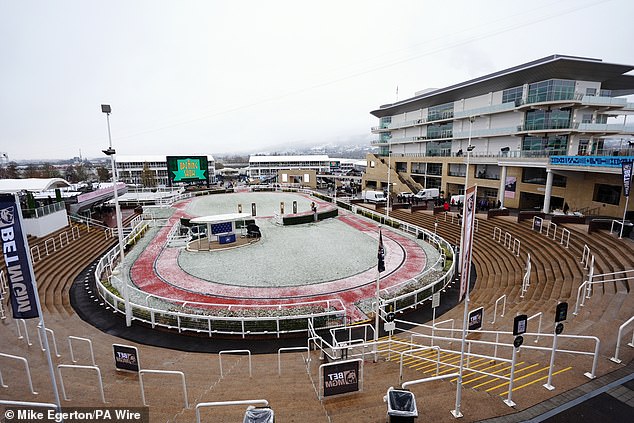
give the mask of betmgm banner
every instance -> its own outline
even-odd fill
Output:
[[[10,294],[11,305],[14,319],[29,319],[39,317],[36,296],[28,254],[28,246],[25,241],[20,220],[20,206],[13,194],[0,194],[0,237],[2,245],[2,250],[7,270],[7,276]]]
[[[461,279],[460,286],[459,301],[462,301],[469,287],[469,282],[468,280],[469,274],[468,270],[471,263],[474,230],[476,197],[477,186],[473,186],[468,188],[465,194],[465,212],[462,237],[463,240],[460,261],[461,266],[460,273]]]

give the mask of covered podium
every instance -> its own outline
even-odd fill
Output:
[[[190,243],[190,248],[199,250],[212,250],[212,244],[223,245],[232,244],[236,242],[238,238],[236,234],[237,230],[246,227],[245,221],[253,219],[250,213],[232,213],[228,214],[224,214],[198,217],[190,220],[190,224],[195,225],[205,225],[206,231],[199,231],[199,236],[197,241]]]

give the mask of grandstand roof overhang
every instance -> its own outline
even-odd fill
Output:
[[[50,190],[58,188],[66,188],[71,187],[71,184],[62,178],[29,178],[25,179],[0,179],[0,192],[7,193],[12,193],[24,191],[34,192],[38,192]]]
[[[249,163],[268,162],[290,162],[322,161],[330,161],[329,156],[327,155],[307,155],[285,156],[265,156],[251,155],[249,159]]]
[[[396,103],[384,105],[370,113],[377,117],[389,116],[435,105],[442,104],[532,83],[550,79],[561,79],[591,81],[601,82],[601,89],[612,90],[614,96],[634,94],[634,76],[624,74],[632,70],[634,66],[606,63],[598,59],[558,55],[553,55],[477,78],[439,89],[434,90]]]

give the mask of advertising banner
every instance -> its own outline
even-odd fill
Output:
[[[24,237],[20,217],[20,205],[13,194],[0,194],[0,237],[4,259],[7,269],[7,279],[10,293],[11,307],[13,311],[13,319],[29,319],[39,317],[37,303],[37,295],[32,278],[32,266],[29,259],[29,249]]]
[[[624,193],[625,197],[629,197],[631,182],[631,181],[633,162],[622,162],[622,173],[623,179]]]
[[[139,372],[140,368],[138,351],[136,347],[117,344],[113,344],[113,351],[115,362],[115,369],[120,370],[134,372]]]
[[[323,366],[323,397],[359,391],[359,361],[354,361],[335,363]]]
[[[483,320],[483,310],[485,310],[481,307],[470,312],[468,318],[468,331],[478,330],[482,328]]]
[[[474,226],[476,209],[475,210],[476,200],[476,196],[477,186],[469,187],[465,194],[465,212],[463,228],[463,240],[460,261],[461,266],[460,273],[460,286],[459,301],[462,301],[468,289],[469,282],[468,279],[468,270],[470,265],[472,252]]]

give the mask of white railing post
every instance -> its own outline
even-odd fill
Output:
[[[0,357],[3,357],[20,361],[24,364],[26,374],[29,385],[30,390],[33,395],[37,395],[39,393],[34,390],[32,380],[31,374],[28,362],[26,358],[3,353],[0,353]],[[4,384],[0,373],[0,385],[4,387],[9,387]]]
[[[64,400],[70,400],[67,396],[61,370],[63,368],[87,369],[96,371],[98,376],[99,385],[101,398],[103,403],[106,403],[104,392],[103,383],[100,369],[96,366],[72,365],[68,365],[60,364],[56,367],[58,368],[58,372],[60,383],[62,390]]]
[[[77,360],[75,358],[73,348],[72,340],[81,341],[87,342],[89,346],[92,363],[93,366],[96,366],[93,347],[92,342],[90,339],[80,337],[72,336],[68,336],[68,340],[71,357],[71,359],[73,363],[77,363]]]
[[[147,373],[156,374],[170,374],[179,375],[181,379],[183,391],[184,400],[185,408],[189,409],[187,389],[185,375],[182,371],[174,371],[158,370],[141,369],[139,372],[139,378],[141,391],[142,401],[144,406],[148,406],[145,396],[144,386],[143,379],[143,375]]]
[[[248,353],[249,367],[249,376],[252,377],[252,367],[251,354],[250,350],[249,350],[243,349],[245,350],[225,350],[218,352],[221,377],[222,379],[224,376],[222,362],[222,354],[244,353]]]
[[[620,347],[621,339],[623,332],[628,325],[634,321],[634,316],[633,316],[620,326],[618,331],[617,342],[615,352],[615,354],[610,360],[616,363],[621,363],[621,361],[618,356],[619,356],[619,351]],[[632,342],[628,343],[628,346],[633,347],[634,347],[634,331],[633,334]]]

